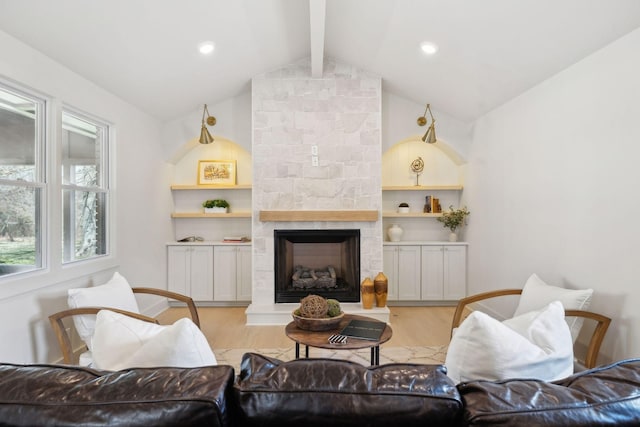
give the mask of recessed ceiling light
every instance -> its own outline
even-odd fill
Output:
[[[423,52],[428,55],[432,55],[436,53],[438,50],[438,46],[435,44],[431,42],[424,42],[420,45]]]
[[[209,54],[213,52],[215,48],[215,46],[213,42],[209,41],[207,41],[200,43],[198,47],[201,54]]]

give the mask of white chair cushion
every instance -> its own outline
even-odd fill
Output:
[[[164,366],[185,368],[216,365],[217,361],[205,337],[197,326],[189,318],[183,318],[168,326],[157,325],[107,310],[101,310],[96,317],[95,331],[93,338],[93,367],[98,369],[115,370],[137,367],[157,367]]]
[[[517,307],[513,316],[517,316],[533,310],[538,310],[546,306],[553,301],[560,301],[565,309],[588,310],[590,305],[593,292],[593,289],[577,290],[571,290],[549,285],[540,279],[536,274],[532,274],[525,284]],[[569,326],[574,344],[577,339],[585,319],[578,317],[567,317],[565,319]]]
[[[108,282],[103,285],[87,288],[68,289],[68,304],[69,308],[93,307],[107,307],[120,309],[130,311],[135,313],[139,313],[139,308],[131,287],[125,278],[116,272]],[[78,334],[91,351],[91,337],[93,336],[96,319],[94,315],[86,315],[84,316],[73,316],[74,322]]]
[[[563,378],[573,373],[573,347],[569,329],[564,319],[564,309],[561,303],[556,301],[539,311],[535,311],[501,322],[479,311],[474,311],[462,323],[453,336],[448,349],[445,364],[448,371],[447,375],[456,383],[474,380],[499,380],[511,378],[527,378],[551,381]]]

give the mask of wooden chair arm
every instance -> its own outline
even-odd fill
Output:
[[[189,310],[191,318],[194,323],[200,329],[200,324],[199,315],[195,304],[192,298],[188,296],[170,291],[161,289],[153,288],[149,288],[137,287],[132,289],[134,293],[150,294],[164,297],[182,302],[186,304]]]
[[[136,313],[113,308],[99,307],[83,307],[79,308],[69,309],[55,313],[49,316],[50,323],[55,334],[62,352],[64,364],[73,364],[74,355],[70,337],[67,333],[63,321],[64,318],[71,317],[77,315],[95,315],[102,310],[109,310],[141,320],[156,324],[160,323],[156,319]]]
[[[597,322],[596,326],[590,340],[584,362],[585,367],[589,369],[595,367],[597,362],[597,359],[602,342],[611,322],[611,318],[593,312],[578,310],[565,310],[565,316],[571,317],[576,316],[591,319]]]
[[[466,297],[459,300],[454,313],[451,330],[452,331],[459,326],[462,320],[462,316],[467,305],[483,300],[501,296],[514,295],[519,295],[522,293],[522,289],[503,289],[501,290],[490,291]]]

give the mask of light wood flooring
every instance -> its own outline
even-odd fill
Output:
[[[284,335],[284,326],[246,326],[245,307],[199,307],[198,311],[202,330],[213,348],[283,348],[292,346],[293,342]],[[428,346],[445,345],[449,344],[451,321],[455,307],[390,307],[390,324],[393,330],[393,335],[391,339],[385,346]],[[158,316],[161,324],[169,324],[182,317],[188,317],[188,312],[186,308],[172,307]]]

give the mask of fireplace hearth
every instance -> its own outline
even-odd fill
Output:
[[[360,302],[360,229],[340,229],[338,230],[274,230],[275,254],[275,303],[299,302],[305,295],[314,294],[336,299],[342,302]]]

